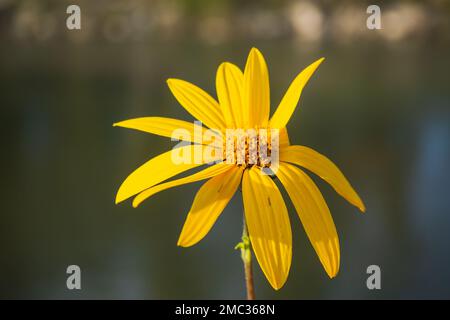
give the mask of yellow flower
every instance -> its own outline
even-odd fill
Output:
[[[286,126],[298,103],[302,90],[323,59],[319,59],[306,68],[293,80],[273,116],[269,119],[270,101],[269,76],[265,60],[258,49],[254,48],[249,53],[244,72],[231,63],[225,62],[219,66],[216,78],[217,101],[203,90],[192,84],[178,79],[167,80],[170,89],[177,100],[188,112],[208,127],[216,129],[222,134],[229,128],[263,128],[280,129],[279,140],[279,165],[276,175],[286,190],[293,203],[309,239],[329,277],[333,278],[338,273],[340,262],[340,253],[338,235],[328,207],[315,183],[299,167],[305,168],[319,176],[331,185],[341,196],[364,212],[365,208],[360,198],[342,173],[328,158],[305,146],[290,145],[287,133]],[[116,204],[134,196],[133,207],[137,206],[144,200],[160,191],[191,182],[208,179],[197,192],[178,241],[179,246],[187,247],[196,244],[207,234],[242,182],[242,190],[245,218],[252,247],[263,272],[274,289],[279,289],[284,285],[290,269],[292,253],[292,237],[290,223],[285,203],[277,186],[271,177],[263,173],[258,165],[243,164],[217,163],[193,174],[176,180],[165,181],[185,171],[204,165],[207,161],[175,164],[171,159],[171,150],[148,161],[128,176],[117,192]],[[193,143],[176,150],[193,154],[204,151],[205,145],[193,131],[206,129],[181,120],[157,117],[145,117],[118,122],[114,125],[170,137],[174,130],[182,128],[191,134],[191,138],[183,138]]]

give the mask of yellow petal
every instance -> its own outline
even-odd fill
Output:
[[[188,136],[176,136],[182,140],[202,144],[211,142],[209,141],[203,141],[204,134],[207,129],[204,127],[185,121],[175,119],[160,117],[142,117],[123,121],[113,124],[116,126],[133,129],[149,133],[167,137],[171,137],[175,131],[180,129],[189,134]]]
[[[195,154],[202,154],[204,146],[199,145],[188,145],[168,151],[153,158],[145,163],[129,175],[122,184],[119,189],[116,196],[116,204],[159,183],[180,173],[203,164],[204,163],[195,163],[194,158]],[[175,164],[172,159],[172,152],[175,150],[175,152],[186,154],[191,156],[191,161],[185,161],[189,163]]]
[[[259,50],[255,48],[252,48],[249,54],[244,73],[244,102],[249,110],[248,120],[246,124],[252,127],[256,126],[261,127],[267,126],[270,109],[270,98],[269,75],[267,66],[263,56]]]
[[[294,205],[310,241],[314,248],[323,266],[330,278],[335,277],[339,269],[340,257],[339,241],[335,226],[327,205],[319,190],[312,180],[302,171],[298,168],[289,164],[281,163],[276,175],[284,186]]]
[[[256,166],[249,170],[245,170],[242,183],[242,187],[245,216],[248,229],[249,235],[253,250],[261,268],[272,287],[277,290],[281,288],[287,279],[291,263],[292,253],[292,237],[289,219],[286,207],[284,201],[280,192],[276,185],[269,176],[263,174]]]
[[[280,150],[289,146],[290,144],[289,138],[287,130],[287,128],[286,127],[279,130],[279,146]]]
[[[159,184],[144,191],[140,193],[134,198],[133,203],[133,207],[139,206],[143,201],[157,193],[167,189],[185,184],[194,182],[210,178],[220,174],[229,170],[233,165],[228,165],[223,163],[220,163],[210,166],[203,170],[183,178],[178,179],[163,183]]]
[[[189,82],[177,79],[168,79],[167,82],[170,89],[173,94],[178,101],[188,112],[207,126],[212,129],[217,129],[219,130],[225,128],[225,122],[221,111],[219,105],[216,100],[203,90]]]
[[[325,58],[321,58],[303,70],[293,81],[288,89],[274,114],[271,119],[269,125],[273,128],[282,128],[286,126],[294,111],[297,105],[301,95],[303,89],[315,71],[324,59]]]
[[[188,247],[193,245],[203,239],[210,230],[221,213],[233,196],[241,181],[242,171],[240,167],[233,166],[230,170],[214,177],[207,181],[200,189],[197,193],[180,235],[178,242],[178,246]]]
[[[280,161],[290,162],[303,167],[313,172],[329,183],[335,190],[339,194],[352,204],[360,209],[360,211],[365,212],[365,207],[362,201],[356,192],[342,173],[333,162],[323,155],[312,149],[304,146],[290,146],[280,150]]]
[[[244,128],[244,121],[245,113],[242,101],[243,91],[243,85],[244,77],[242,71],[236,66],[228,62],[225,62],[220,65],[217,71],[216,80],[216,89],[220,105],[226,122],[227,128]]]

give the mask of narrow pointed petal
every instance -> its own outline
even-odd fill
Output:
[[[267,125],[270,111],[270,98],[269,75],[267,66],[263,56],[259,50],[255,48],[252,48],[249,54],[244,73],[244,102],[249,110],[249,112],[247,124],[251,127],[264,127]]]
[[[209,180],[200,188],[195,197],[193,204],[185,222],[178,241],[178,246],[187,247],[194,245],[206,236],[236,191],[241,181],[242,171],[240,167],[233,166],[233,168],[228,171],[214,177]]]
[[[325,58],[321,58],[303,70],[293,81],[284,96],[277,109],[272,117],[270,121],[270,127],[275,128],[282,128],[286,126],[294,111],[298,103],[303,89],[315,71],[324,59]]]
[[[365,212],[365,207],[361,199],[345,177],[335,164],[325,156],[308,147],[295,145],[280,150],[280,161],[283,161],[295,164],[305,168],[316,174],[329,183],[335,190],[339,194],[352,204],[358,208],[361,212]]]
[[[212,129],[217,129],[219,130],[225,128],[225,123],[222,112],[217,101],[202,89],[186,81],[175,79],[169,79],[167,82],[170,89],[173,94],[178,101],[188,112],[207,126]]]
[[[166,137],[171,137],[176,130],[183,130],[190,135],[180,139],[182,140],[201,144],[208,143],[208,141],[203,141],[204,134],[207,129],[204,127],[189,122],[176,119],[161,117],[142,117],[123,121],[113,124],[116,126],[137,130]]]
[[[335,226],[328,207],[319,190],[312,180],[300,169],[290,164],[281,163],[276,175],[284,186],[294,205],[310,241],[314,248],[325,270],[331,279],[338,273],[340,262],[340,256],[339,241]]]
[[[292,257],[292,239],[291,228],[287,211],[284,201],[280,192],[276,185],[270,177],[261,173],[260,169],[254,167],[245,171],[243,176],[242,187],[245,216],[252,248],[262,270],[272,287],[277,290],[283,286],[288,276]]]
[[[244,120],[245,116],[244,105],[242,101],[243,93],[244,76],[241,70],[236,65],[226,62],[220,65],[217,71],[216,80],[216,89],[219,102],[223,112],[227,128],[244,128]]]
[[[218,175],[222,173],[230,170],[233,165],[229,165],[222,163],[218,163],[198,172],[183,178],[178,179],[159,184],[144,191],[140,193],[134,198],[133,203],[133,207],[137,207],[145,200],[157,193],[167,189],[185,184],[194,182],[210,178]]]
[[[195,163],[194,158],[195,154],[202,154],[203,150],[203,146],[199,145],[188,145],[168,151],[153,158],[145,163],[129,175],[122,184],[119,189],[116,196],[116,204],[125,200],[165,180],[185,171],[204,164],[205,163]],[[192,157],[188,163],[175,164],[172,159],[172,152],[175,150],[177,152],[189,155]]]

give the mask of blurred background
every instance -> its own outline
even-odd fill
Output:
[[[326,59],[303,92],[301,102],[288,127],[292,143],[310,146],[331,158],[341,168],[365,202],[368,211],[363,215],[337,195],[326,183],[314,177],[333,214],[341,242],[341,269],[336,279],[329,280],[312,249],[291,203],[287,201],[293,232],[293,261],[288,281],[280,291],[273,292],[258,266],[254,266],[257,298],[274,299],[450,298],[450,169],[450,83],[450,3],[446,1],[287,1],[194,1],[168,0],[24,1],[0,0],[0,89],[2,158],[0,254],[0,298],[117,299],[233,299],[246,297],[240,253],[232,249],[241,237],[242,204],[239,191],[208,236],[196,246],[182,250],[175,243],[200,182],[159,193],[135,210],[129,202],[114,206],[115,193],[123,179],[142,163],[173,146],[168,139],[111,126],[115,121],[144,116],[163,116],[193,120],[169,93],[165,80],[172,76],[194,82],[215,96],[215,72],[220,62],[231,61],[243,67],[250,48],[256,45],[264,54],[270,70],[272,111],[276,106],[296,73],[323,55]],[[80,265],[82,290],[66,289],[66,267],[72,264]],[[66,29],[66,7],[74,3],[81,7],[81,30]],[[381,290],[366,289],[366,268],[373,263],[381,267]],[[367,8],[371,4],[380,5],[382,30],[367,30]]]

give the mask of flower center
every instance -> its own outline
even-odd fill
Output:
[[[279,135],[279,130],[275,129],[226,129],[226,138],[224,142],[224,150],[223,148],[225,163],[232,164],[243,165],[247,167],[250,167],[255,165],[259,167],[270,167],[273,161],[272,157],[275,153],[278,157]]]

